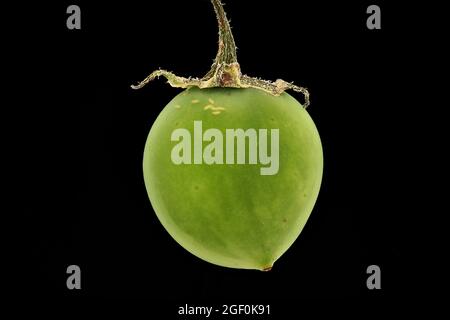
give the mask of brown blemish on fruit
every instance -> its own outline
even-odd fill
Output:
[[[264,272],[270,271],[272,268],[272,266],[269,266],[264,268],[261,270]]]
[[[287,221],[287,219],[285,218],[283,218],[283,222],[286,223]]]
[[[221,78],[218,79],[218,80],[222,88],[223,87],[229,86],[234,83],[232,82],[235,80],[231,74],[226,72],[223,72]]]

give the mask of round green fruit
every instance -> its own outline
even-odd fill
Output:
[[[154,210],[163,226],[178,243],[194,255],[213,264],[233,268],[269,270],[273,264],[292,244],[299,235],[313,208],[319,192],[323,168],[323,155],[319,134],[310,116],[300,103],[287,93],[275,96],[258,89],[213,88],[207,89],[190,88],[176,96],[159,115],[149,133],[144,152],[143,167],[146,188]],[[227,129],[241,129],[245,132],[256,132],[258,154],[250,148],[252,141],[248,135],[245,141],[245,163],[237,163],[240,152],[236,138],[233,150],[228,149]],[[212,154],[224,163],[207,161],[208,146],[221,137],[208,138],[204,136],[208,129],[218,129],[214,131],[223,135],[222,148],[216,148]],[[186,148],[181,152],[177,147],[182,141],[173,138],[177,128],[189,132],[191,141],[184,141]],[[264,141],[261,129],[267,129],[267,154],[272,156],[273,163],[263,163],[260,152]],[[174,153],[187,161],[181,163],[173,160]],[[194,125],[200,123],[202,130],[199,137]],[[278,131],[278,142],[271,133]],[[232,150],[234,163],[228,161]],[[278,159],[272,153],[278,152]],[[278,143],[278,148],[272,148]]]

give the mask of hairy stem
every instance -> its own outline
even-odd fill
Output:
[[[219,36],[218,51],[215,59],[210,71],[205,75],[204,79],[212,76],[221,64],[238,64],[237,57],[236,47],[234,39],[229,22],[227,18],[222,4],[220,0],[211,0],[215,11],[218,24],[219,32]]]
[[[165,77],[170,85],[174,87],[187,88],[194,86],[201,88],[223,87],[244,88],[254,88],[262,90],[276,96],[280,95],[286,90],[290,89],[303,94],[305,99],[303,106],[306,108],[309,104],[309,93],[306,89],[280,79],[272,82],[242,75],[240,66],[237,60],[236,46],[229,22],[226,16],[221,0],[211,0],[217,18],[219,30],[219,36],[218,51],[210,70],[203,78],[190,78],[180,77],[170,72],[163,70],[157,70],[152,73],[137,85],[132,85],[132,89],[139,89],[143,87],[152,80],[161,76]]]

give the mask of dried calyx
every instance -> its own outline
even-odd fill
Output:
[[[244,88],[254,88],[263,90],[277,97],[286,90],[291,89],[304,95],[305,102],[303,104],[305,108],[309,105],[309,93],[306,89],[280,79],[273,82],[243,75],[241,72],[240,66],[237,60],[236,47],[229,23],[220,0],[211,0],[217,17],[219,28],[219,43],[218,52],[210,71],[203,78],[187,78],[178,76],[171,72],[164,70],[157,70],[153,72],[146,78],[136,85],[130,86],[134,89],[139,89],[145,86],[149,82],[156,78],[162,76],[166,78],[172,87],[185,88],[193,87],[206,88],[221,87]]]

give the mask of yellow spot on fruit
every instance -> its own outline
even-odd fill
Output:
[[[208,110],[211,109],[213,111],[222,111],[226,109],[223,107],[214,106],[210,104],[207,105],[204,108],[204,110]]]
[[[214,105],[214,100],[210,99],[207,100],[211,103],[204,106],[204,110],[211,110],[211,111],[213,115],[217,115],[221,113],[221,111],[225,110],[226,108]]]
[[[177,104],[178,105],[175,105],[176,110],[177,109],[180,109],[181,107],[181,106]]]
[[[194,99],[190,102],[193,104],[199,103],[199,100],[198,99]]]

